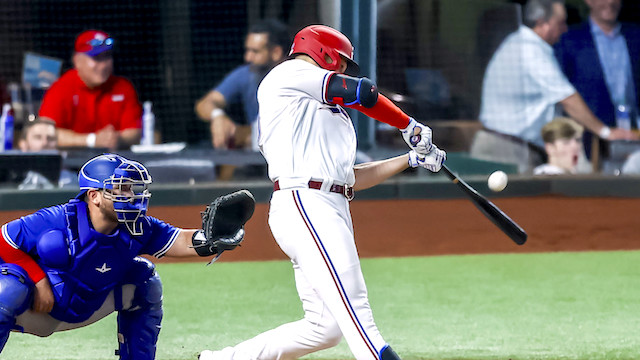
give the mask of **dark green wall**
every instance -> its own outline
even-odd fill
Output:
[[[596,176],[552,177],[534,177],[512,176],[506,189],[500,193],[494,193],[489,190],[486,183],[486,176],[472,176],[464,180],[480,193],[490,198],[497,197],[524,197],[554,194],[575,197],[617,197],[640,198],[640,177],[606,177]],[[151,205],[190,205],[207,204],[216,197],[240,189],[249,189],[259,202],[268,202],[272,192],[271,183],[264,181],[227,184],[218,184],[190,186],[186,185],[178,186],[160,185],[152,187]],[[420,199],[427,198],[440,199],[465,197],[460,189],[442,176],[420,177],[406,177],[394,179],[373,188],[356,193],[356,200],[389,199]],[[34,190],[22,191],[2,189],[0,193],[0,210],[36,209],[65,202],[76,195],[76,191],[52,190]]]

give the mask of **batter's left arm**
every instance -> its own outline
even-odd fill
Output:
[[[358,78],[336,73],[333,73],[327,82],[324,97],[330,103],[357,110],[370,117],[400,129],[404,129],[409,125],[411,118],[382,94],[379,94],[376,84],[366,77]]]
[[[406,154],[387,159],[359,164],[354,167],[355,182],[354,186],[354,190],[361,190],[369,188],[379,184],[390,177],[399,173],[410,167],[423,167],[433,172],[438,172],[446,159],[446,153],[438,148],[434,145],[432,151],[425,156],[422,156],[414,150]]]
[[[378,93],[376,85],[369,78],[356,78],[341,74],[333,73],[326,84],[324,96],[327,102],[354,109],[370,117],[395,127],[401,131],[403,138],[409,147],[423,157],[430,153],[433,149],[431,129],[410,117],[383,95]]]

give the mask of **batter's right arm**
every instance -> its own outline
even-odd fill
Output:
[[[405,154],[399,156],[383,160],[364,163],[354,166],[355,179],[354,190],[361,190],[369,188],[379,184],[390,177],[403,171],[409,167],[409,154]]]
[[[438,148],[434,145],[431,152],[425,156],[421,155],[414,150],[410,151],[409,153],[388,159],[364,163],[354,166],[354,171],[355,179],[354,190],[361,190],[369,188],[379,184],[390,177],[403,171],[409,167],[423,167],[433,172],[438,172],[446,159],[446,152]]]

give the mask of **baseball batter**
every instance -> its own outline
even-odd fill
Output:
[[[117,310],[119,353],[120,360],[154,360],[163,312],[162,305],[162,283],[151,262],[137,255],[148,254],[156,257],[169,256],[210,256],[228,250],[241,241],[244,234],[242,227],[250,215],[235,210],[224,218],[225,227],[237,217],[241,223],[234,234],[223,238],[228,244],[216,245],[219,241],[211,230],[221,228],[212,223],[203,230],[177,228],[158,219],[146,215],[150,194],[148,187],[152,180],[146,168],[141,164],[114,154],[104,154],[89,160],[81,169],[79,175],[80,193],[66,204],[49,207],[3,225],[0,234],[0,353],[13,330],[45,337],[55,332],[87,326]],[[246,192],[238,192],[216,199],[228,203],[227,208],[243,202]],[[204,212],[208,219],[217,220],[216,213],[209,206]],[[248,194],[249,208],[252,214],[253,197]]]
[[[263,80],[258,90],[259,112],[259,146],[268,163],[269,178],[274,182],[274,192],[270,202],[269,224],[277,243],[292,261],[297,289],[305,314],[303,319],[273,329],[235,346],[216,351],[205,350],[200,355],[200,360],[217,359],[294,359],[316,351],[334,346],[344,337],[356,359],[400,359],[382,337],[374,322],[355,244],[349,204],[354,191],[371,187],[411,166],[422,166],[437,173],[445,159],[445,153],[431,143],[431,129],[416,122],[377,92],[375,85],[369,79],[349,76],[357,74],[358,66],[353,60],[353,48],[348,38],[341,33],[327,26],[313,25],[302,29],[295,37],[290,54],[290,59],[275,67]],[[343,107],[354,108],[371,117],[399,128],[412,150],[407,154],[393,158],[354,166],[356,154],[356,134],[351,121]]]

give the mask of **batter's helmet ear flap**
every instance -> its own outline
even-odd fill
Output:
[[[360,70],[359,65],[355,62],[349,59],[345,59],[347,63],[347,67],[345,71],[345,74],[350,76],[357,77],[359,76]]]
[[[359,67],[354,60],[354,49],[349,39],[342,33],[330,27],[323,25],[311,25],[304,28],[297,33],[294,39],[289,55],[293,56],[297,54],[305,54],[309,56],[321,67],[331,71],[335,71],[339,69],[342,58],[348,63],[345,74],[353,76],[359,75]],[[326,55],[331,61],[327,61],[325,57]]]

